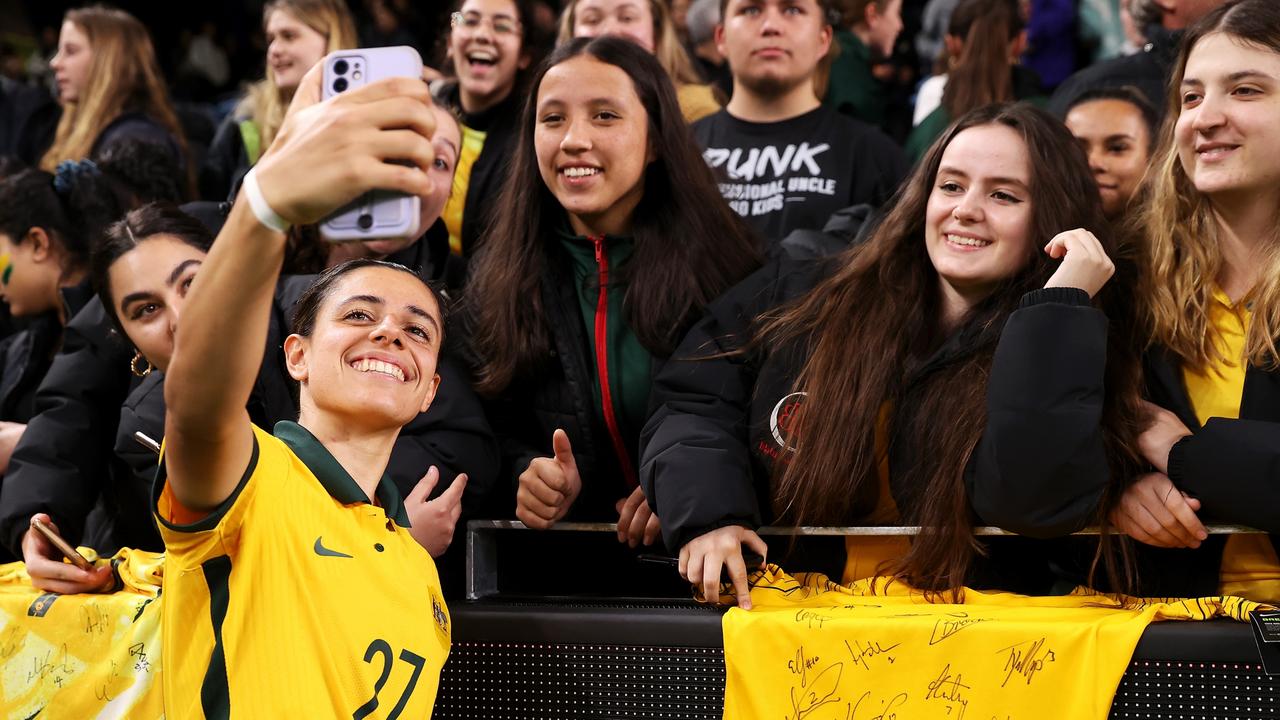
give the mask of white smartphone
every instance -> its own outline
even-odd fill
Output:
[[[420,231],[420,199],[416,196],[388,191],[372,191],[361,196],[323,220],[320,225],[320,236],[331,242],[344,242],[388,238],[416,237]],[[327,99],[369,83],[391,77],[422,78],[423,64],[418,52],[409,46],[398,46],[337,51],[323,59],[323,97]]]

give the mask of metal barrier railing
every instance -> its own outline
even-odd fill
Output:
[[[472,520],[467,523],[466,548],[466,596],[468,600],[476,600],[495,595],[498,591],[497,562],[498,545],[496,533],[508,531],[603,533],[617,533],[616,523],[592,523],[562,522],[545,531],[533,531],[521,522],[508,520]],[[921,526],[772,527],[767,526],[756,530],[761,536],[909,536],[921,534]],[[1266,534],[1262,531],[1242,525],[1214,524],[1204,526],[1209,535],[1251,534]],[[976,536],[1013,536],[1017,534],[995,527],[977,527],[972,530]],[[1100,528],[1090,527],[1072,534],[1079,536],[1099,535]]]

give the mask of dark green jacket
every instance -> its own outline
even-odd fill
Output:
[[[840,53],[832,64],[829,83],[824,103],[843,113],[877,127],[883,127],[888,99],[886,88],[872,73],[871,50],[850,30],[837,30],[834,39],[839,45]]]

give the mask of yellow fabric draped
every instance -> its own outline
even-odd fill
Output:
[[[841,586],[818,574],[787,575],[774,565],[752,575],[752,611],[731,608],[722,620],[727,674],[724,714],[725,719],[774,718],[789,720],[866,720],[1030,718],[1037,720],[1105,720],[1119,681],[1146,626],[1155,620],[1198,620],[1223,617],[1247,622],[1250,611],[1265,606],[1237,597],[1161,600],[1099,594],[1081,589],[1067,596],[1036,597],[965,590],[962,604],[933,599],[881,576]]]
[[[79,552],[97,563],[115,562],[125,588],[113,594],[53,595],[33,588],[21,562],[0,565],[0,717],[49,719],[122,718],[152,720],[164,717],[160,682],[160,604],[157,600],[162,582],[163,554],[124,549],[112,559],[98,559],[93,551],[82,547]]]

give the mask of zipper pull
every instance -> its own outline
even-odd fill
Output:
[[[597,265],[601,265],[604,257],[604,235],[597,236],[587,236],[593,242],[594,248],[595,258]]]

